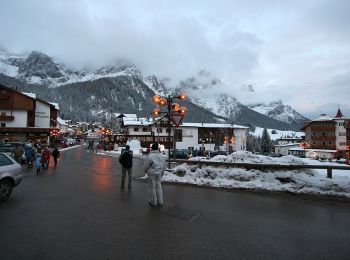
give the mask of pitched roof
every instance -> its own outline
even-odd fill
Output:
[[[344,117],[340,109],[341,108],[339,108],[335,117],[336,118],[340,118]]]

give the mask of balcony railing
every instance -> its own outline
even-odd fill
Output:
[[[13,121],[15,117],[14,116],[6,115],[0,115],[0,121]]]

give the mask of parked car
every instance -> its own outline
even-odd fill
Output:
[[[178,159],[188,159],[190,155],[190,151],[186,149],[175,149],[175,158]],[[174,151],[172,150],[170,154],[171,158],[174,158]]]
[[[6,154],[11,156],[14,150],[17,145],[20,146],[23,151],[23,153],[21,159],[21,163],[25,163],[26,161],[25,152],[24,154],[24,149],[27,143],[23,142],[8,142],[6,143],[0,144],[0,152],[2,153],[6,153]]]
[[[15,161],[12,157],[4,153],[0,153],[0,202],[6,201],[10,196],[12,192],[12,189],[20,183],[22,179],[23,178],[21,165]]]

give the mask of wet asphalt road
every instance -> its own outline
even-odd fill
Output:
[[[162,209],[149,208],[147,186],[144,182],[134,181],[132,190],[120,190],[120,175],[121,169],[116,158],[92,154],[81,148],[64,151],[57,169],[51,167],[37,177],[33,171],[24,169],[25,177],[20,185],[14,189],[12,196],[7,202],[0,204],[0,259],[189,259],[350,259],[350,204],[317,200],[303,199],[297,196],[267,195],[244,192],[231,192],[177,185],[164,185],[165,205]],[[135,159],[134,173],[141,176],[142,160]]]

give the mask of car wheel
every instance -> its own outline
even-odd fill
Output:
[[[7,180],[1,180],[0,183],[0,202],[6,201],[10,196],[13,188],[11,182]]]

